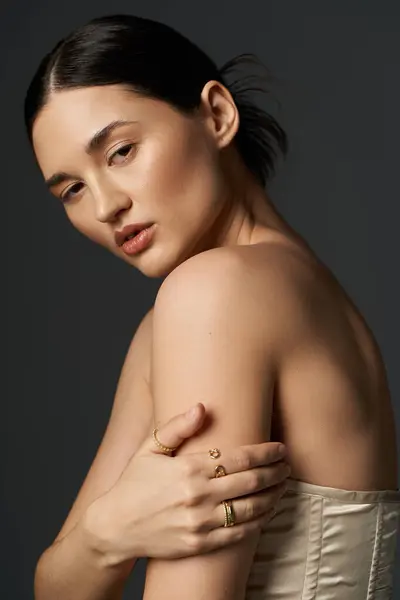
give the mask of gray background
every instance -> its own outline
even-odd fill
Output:
[[[141,318],[154,300],[160,281],[148,279],[82,237],[68,223],[59,204],[45,190],[24,135],[22,109],[25,90],[41,56],[74,27],[97,15],[116,13],[131,13],[161,20],[181,31],[211,54],[219,65],[241,52],[256,52],[282,81],[277,92],[283,108],[275,114],[288,132],[292,150],[271,188],[272,198],[292,225],[302,233],[338,277],[366,317],[379,342],[388,371],[398,426],[400,381],[398,365],[399,306],[398,259],[400,254],[398,188],[399,159],[400,53],[400,10],[398,1],[245,1],[164,2],[160,1],[27,2],[15,1],[3,3],[0,12],[1,141],[2,233],[6,239],[7,345],[6,389],[3,395],[2,450],[1,598],[24,600],[32,597],[33,570],[40,553],[51,543],[65,518],[95,454],[107,422],[120,369],[129,342]],[[145,561],[141,561],[126,591],[126,598],[140,597]],[[400,598],[400,569],[397,561],[395,598]]]

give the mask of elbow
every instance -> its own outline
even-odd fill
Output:
[[[34,575],[33,585],[34,589],[34,596],[35,600],[45,600],[44,592],[44,588],[46,579],[46,561],[47,549],[40,557],[36,564]]]

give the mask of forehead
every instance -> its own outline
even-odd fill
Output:
[[[95,133],[111,122],[119,119],[139,121],[136,127],[145,126],[151,124],[159,126],[161,121],[167,122],[177,117],[177,113],[166,103],[156,99],[146,98],[119,86],[97,86],[84,89],[66,90],[52,94],[46,105],[39,114],[34,124],[32,134],[34,150],[42,170],[53,168],[54,162],[67,157],[69,151],[75,152],[79,151],[84,152],[84,146]]]

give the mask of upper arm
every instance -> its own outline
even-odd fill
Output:
[[[220,464],[224,465],[224,450],[239,445],[269,441],[273,382],[273,341],[266,339],[267,328],[260,326],[260,299],[255,297],[250,275],[236,257],[219,251],[198,255],[182,264],[165,280],[158,293],[154,310],[152,360],[152,394],[155,420],[165,422],[173,415],[184,411],[196,402],[202,402],[207,409],[208,423],[199,434],[188,440],[177,450],[177,455],[200,451],[207,453],[208,449],[216,447],[221,450]],[[144,600],[154,600],[161,588],[165,599],[207,598],[211,600],[244,598],[245,586],[258,538],[256,534],[239,543],[209,554],[173,560],[148,559]]]
[[[71,530],[91,503],[106,492],[115,484],[131,457],[140,445],[148,431],[152,421],[152,405],[149,384],[149,372],[152,326],[152,317],[153,309],[151,309],[142,320],[136,331],[128,351],[120,377],[109,421],[105,432],[94,459],[70,511],[62,527],[55,540],[56,543]]]

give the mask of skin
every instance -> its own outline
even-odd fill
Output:
[[[202,251],[216,247],[257,243],[274,227],[289,234],[290,230],[267,200],[266,193],[253,179],[230,144],[239,126],[238,112],[229,92],[216,82],[209,82],[202,93],[208,104],[193,118],[184,117],[165,103],[139,96],[118,86],[94,87],[54,94],[35,123],[33,130],[34,149],[45,180],[60,170],[80,175],[52,188],[52,193],[59,198],[69,191],[70,195],[64,204],[67,217],[78,230],[93,241],[105,247],[149,277],[164,277],[184,261]],[[128,258],[115,243],[113,233],[129,223],[153,221],[157,226],[155,241],[150,252]],[[84,145],[100,128],[117,119],[140,122],[116,129],[106,144],[89,157],[84,150]],[[215,115],[223,107],[224,111],[217,122]],[[127,144],[137,145],[129,151]],[[112,154],[119,150],[119,154],[111,159]]]
[[[328,269],[321,263],[301,237],[279,216],[268,196],[244,166],[232,143],[239,126],[239,115],[228,89],[210,80],[202,90],[200,111],[189,119],[162,102],[143,98],[116,86],[67,91],[53,95],[35,123],[33,132],[35,153],[45,180],[60,170],[78,175],[51,190],[59,197],[74,184],[77,194],[64,204],[67,215],[74,227],[150,277],[165,277],[154,306],[149,347],[149,381],[154,421],[161,422],[201,401],[212,417],[204,431],[184,444],[179,453],[199,452],[216,445],[224,448],[270,440],[282,440],[287,448],[293,478],[320,485],[349,489],[397,489],[397,458],[394,420],[382,358],[372,334],[362,316]],[[220,598],[241,599],[259,535],[255,534],[234,548],[225,548],[211,556],[196,556],[175,561],[151,560],[147,569],[145,600],[157,598],[161,588],[165,598],[186,598],[181,581],[190,583],[191,598]],[[154,241],[146,252],[129,258],[114,243],[114,231],[136,221],[156,222]],[[89,157],[83,149],[94,133],[115,119],[136,120],[140,123],[116,129],[105,146]],[[136,151],[127,157],[118,155],[118,164],[108,164],[111,153],[129,143],[138,144]]]

